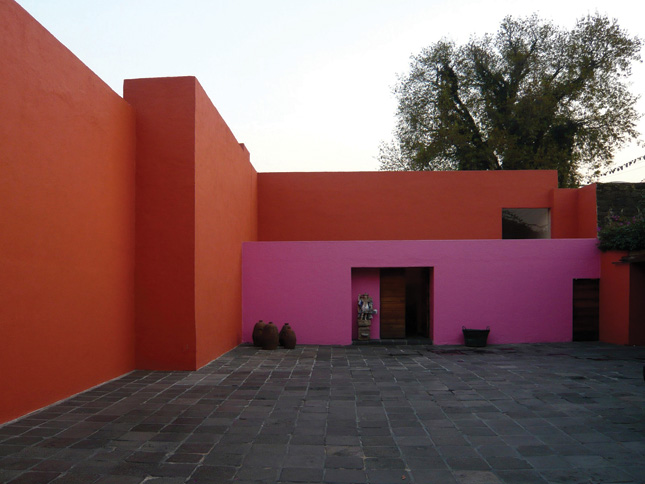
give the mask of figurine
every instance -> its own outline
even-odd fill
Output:
[[[366,293],[360,295],[358,299],[358,319],[363,321],[367,320],[371,320],[375,311],[373,307],[373,301],[371,297]]]

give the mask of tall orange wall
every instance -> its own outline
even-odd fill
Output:
[[[577,221],[577,203],[575,191],[561,191],[557,189],[557,175],[555,171],[483,171],[466,172],[376,172],[354,173],[259,173],[258,178],[258,215],[259,239],[268,241],[293,240],[318,240],[495,239],[501,238],[501,208],[527,208],[548,207],[553,209],[552,214],[555,237],[575,236]]]
[[[604,342],[618,344],[628,344],[629,340],[630,306],[630,264],[617,262],[628,252],[617,251],[601,252],[601,273],[599,293],[599,340]]]
[[[145,79],[124,81],[124,97],[136,110],[137,163],[136,176],[136,257],[135,284],[136,322],[136,359],[138,368],[166,370],[177,369],[189,370],[195,368],[196,348],[194,294],[194,211],[195,174],[194,169],[195,123],[194,108],[195,78],[169,78],[157,81]]]
[[[597,220],[597,207],[596,184],[591,184],[577,189],[578,196],[577,231],[577,236],[584,238],[596,238],[598,225]]]
[[[578,189],[556,189],[551,192],[552,199],[551,204],[551,238],[575,238],[577,233],[578,193]]]
[[[126,103],[12,0],[0,0],[0,422],[7,421],[134,369],[134,179],[135,159],[134,112]]]
[[[201,367],[213,359],[241,343],[242,300],[241,258],[242,242],[257,240],[257,173],[251,164],[248,150],[238,142],[200,85],[196,81],[195,114],[196,121],[195,142],[195,310],[197,349],[197,367]]]
[[[157,370],[195,369],[237,345],[241,340],[241,242],[256,239],[256,172],[250,164],[248,151],[238,143],[194,77],[126,80],[123,97],[135,107],[137,115],[136,333],[138,367]]]
[[[630,263],[630,298],[629,317],[630,321],[629,326],[629,344],[636,345],[645,345],[645,262]]]
[[[596,238],[597,234],[596,209],[596,184],[576,189],[555,189],[552,191],[551,214],[551,220],[552,224],[551,231],[552,238]]]

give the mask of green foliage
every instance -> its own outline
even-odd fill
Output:
[[[645,216],[641,212],[630,218],[622,216],[610,215],[604,225],[598,229],[598,237],[599,241],[598,248],[603,251],[616,250],[628,251],[645,250]]]
[[[382,170],[485,170],[508,169],[556,169],[561,186],[578,186],[585,173],[596,174],[611,163],[613,150],[638,136],[636,125],[639,116],[635,109],[636,97],[629,92],[625,80],[631,73],[631,61],[640,61],[641,40],[620,29],[615,20],[597,14],[580,19],[570,32],[533,16],[521,19],[505,18],[496,34],[473,39],[465,45],[459,46],[448,40],[440,40],[412,58],[410,72],[399,79],[395,92],[398,99],[397,123],[392,144],[382,144],[379,157]]]

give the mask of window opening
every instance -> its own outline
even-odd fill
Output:
[[[550,226],[550,214],[548,208],[502,208],[502,239],[551,239]]]

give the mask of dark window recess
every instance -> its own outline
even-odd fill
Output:
[[[549,208],[504,208],[502,211],[502,239],[551,239]]]

